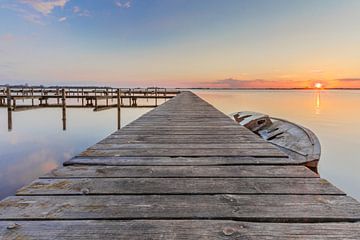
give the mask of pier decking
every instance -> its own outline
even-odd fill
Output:
[[[65,163],[63,167],[43,176],[18,191],[16,196],[9,197],[0,202],[0,239],[207,239],[360,239],[360,203],[353,199],[299,162],[290,159],[287,155],[238,124],[191,92],[184,92],[139,118]]]

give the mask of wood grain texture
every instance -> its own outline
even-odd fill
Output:
[[[237,134],[253,136],[253,133],[245,131],[241,132],[237,131],[238,132],[233,132],[229,130],[223,129],[201,130],[203,129],[191,129],[175,130],[177,129],[171,130],[159,130],[151,128],[146,128],[148,129],[136,130],[121,130],[117,132],[114,133],[114,135],[118,135],[116,134],[123,135],[163,135],[210,135],[208,134],[214,135],[215,138],[217,134],[218,135],[233,135],[237,133]]]
[[[227,144],[219,143],[210,143],[206,144],[192,143],[180,143],[176,144],[160,143],[136,143],[116,144],[114,143],[110,144],[98,143],[87,149],[94,150],[106,150],[129,149],[209,149],[207,148],[214,149],[273,149],[278,150],[275,146],[264,143],[239,143],[233,144],[225,143]]]
[[[64,166],[73,165],[96,165],[119,166],[154,166],[158,165],[175,166],[205,166],[212,165],[216,166],[221,165],[299,165],[305,162],[300,161],[296,161],[288,158],[280,157],[240,157],[236,156],[232,157],[214,157],[210,156],[206,157],[200,157],[195,157],[76,157],[64,162]]]
[[[89,221],[22,221],[16,222],[17,227],[10,229],[6,228],[15,224],[7,221],[0,222],[0,235],[5,240],[17,240],[21,239],[40,240],[71,240],[76,239],[80,240],[97,239],[132,240],[147,240],[151,239],[170,240],[187,240],[191,239],[208,240],[297,240],[301,239],[305,240],[321,240],[325,239],[334,240],[355,240],[360,239],[360,223],[314,223],[310,224],[304,223],[299,224],[293,223],[259,223],[213,220],[150,220],[114,221],[87,220]]]
[[[81,166],[70,166],[58,168],[43,176],[40,178],[118,178],[159,177],[172,177],[179,178],[202,177],[220,177],[257,178],[257,177],[264,178],[317,178],[320,176],[304,166],[254,166],[250,165],[230,166],[91,166],[83,165]]]
[[[220,195],[114,195],[98,196],[94,195],[74,196],[23,196],[9,197],[0,202],[0,220],[73,220],[130,219],[207,219],[270,222],[311,222],[360,221],[360,204],[352,198],[345,196],[317,195],[228,195]]]
[[[255,136],[246,136],[240,135],[236,136],[222,135],[217,135],[216,138],[212,135],[179,135],[175,136],[169,135],[156,135],[158,136],[150,135],[111,135],[98,143],[105,144],[120,144],[141,143],[145,143],[143,144],[150,143],[155,144],[160,143],[160,144],[164,143],[169,144],[180,144],[184,143],[191,144],[214,144],[218,143],[223,144],[252,143],[262,143],[265,141]]]
[[[254,157],[287,157],[286,154],[276,149],[247,149],[225,148],[213,149],[209,148],[199,149],[201,148],[195,149],[190,148],[186,149],[185,148],[181,149],[161,148],[154,149],[147,148],[140,149],[126,149],[104,150],[87,150],[78,155],[79,156],[89,157],[90,156],[97,157],[130,156],[140,156],[144,157],[148,156],[159,157],[192,157],[221,156]]]
[[[295,178],[80,178],[75,179],[39,179],[24,187],[17,191],[17,195],[81,195],[85,194],[92,195],[109,195],[132,194],[291,194],[295,195],[299,194],[316,195],[346,195],[324,179],[316,178],[305,178],[301,179]]]

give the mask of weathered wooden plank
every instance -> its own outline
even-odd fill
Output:
[[[242,135],[247,135],[254,136],[254,134],[250,132],[240,131],[231,131],[218,129],[200,130],[195,129],[191,130],[192,129],[184,130],[175,130],[177,129],[171,130],[172,129],[167,130],[145,129],[141,130],[120,130],[112,134],[114,135],[118,134],[127,135],[210,135],[214,135],[215,138],[217,134],[218,135],[235,135],[236,133]]]
[[[105,157],[120,156],[160,156],[158,157],[167,156],[216,156],[236,156],[240,157],[242,156],[246,157],[248,156],[277,157],[287,157],[286,154],[277,149],[237,149],[233,148],[205,149],[194,149],[190,148],[186,149],[173,149],[165,148],[149,149],[127,149],[105,150],[87,150],[78,155],[81,156],[92,156],[96,157],[101,156]]]
[[[352,198],[345,196],[319,195],[228,195],[140,195],[72,196],[25,196],[9,197],[0,202],[0,220],[39,220],[46,219],[50,220],[111,219],[207,219],[274,222],[299,222],[360,221],[360,204]]]
[[[213,141],[223,142],[225,143],[228,141],[238,141],[235,143],[238,143],[244,141],[250,141],[264,142],[264,140],[256,136],[236,134],[232,135],[217,135],[215,136],[210,134],[194,135],[146,135],[142,134],[136,135],[129,135],[111,134],[105,139],[147,139],[148,137],[149,141],[150,141],[158,139],[173,140],[183,140],[183,141],[187,139],[189,140],[193,139],[197,141],[205,140],[206,141],[212,140]]]
[[[208,115],[205,119],[204,116],[195,116],[191,118],[183,116],[170,116],[172,115],[166,116],[146,116],[144,115],[139,118],[128,124],[145,124],[147,125],[153,123],[151,122],[159,123],[180,124],[188,125],[188,124],[192,123],[197,124],[204,123],[208,123],[216,125],[223,124],[234,124],[234,119],[233,121],[230,117],[226,118],[222,117],[224,116],[214,117],[208,117]]]
[[[74,179],[39,179],[22,188],[17,191],[17,195],[81,195],[85,194],[90,195],[108,195],[131,194],[291,194],[295,195],[299,194],[316,195],[346,195],[326,180],[318,178],[221,178],[80,178]]]
[[[83,165],[81,166],[70,166],[58,168],[43,176],[40,178],[114,178],[161,177],[187,178],[192,177],[240,177],[247,178],[251,177],[288,178],[317,178],[320,176],[304,166],[261,166],[242,165],[238,166],[89,166]]]
[[[346,239],[360,239],[360,223],[303,223],[299,224],[293,223],[258,223],[221,220],[143,220],[121,221],[90,220],[88,221],[23,221],[14,223],[6,221],[0,222],[0,236],[7,240],[29,239],[44,240],[67,240],[110,239],[133,240],[156,239],[169,240],[178,239],[183,240],[187,239],[212,240],[280,240],[305,239],[320,240],[327,239],[331,240]]]
[[[147,117],[176,117],[183,118],[187,117],[208,118],[229,118],[229,117],[220,112],[214,113],[214,109],[210,109],[203,111],[194,108],[189,111],[187,111],[184,109],[179,109],[176,111],[170,111],[168,110],[160,112],[160,111],[155,112],[151,112],[151,114],[144,115]]]
[[[206,144],[190,143],[192,144],[184,143],[173,144],[163,143],[139,143],[117,144],[116,143],[110,144],[99,143],[87,149],[96,150],[105,150],[128,149],[208,149],[265,149],[274,149],[279,150],[275,146],[267,143],[242,143],[232,144],[228,143],[226,144],[218,143],[212,144],[210,143]]]
[[[262,158],[258,157],[76,157],[64,162],[64,166],[71,165],[99,165],[122,166],[138,166],[142,165],[153,166],[159,165],[174,166],[193,166],[216,165],[298,165],[303,164],[303,162],[294,160],[287,158],[281,157],[277,158],[271,157],[266,157]]]
[[[111,135],[98,143],[104,144],[113,144],[136,143],[152,143],[154,144],[159,143],[176,144],[185,143],[192,144],[190,143],[199,144],[214,144],[218,143],[225,144],[234,144],[246,142],[247,143],[262,143],[265,141],[252,136],[228,136],[230,135],[225,136],[219,135],[215,137],[212,135],[179,135],[175,136],[169,135],[163,135],[165,136],[159,135],[154,136],[152,135]]]
[[[136,120],[131,123],[125,126],[138,126],[151,127],[155,125],[153,124],[161,124],[165,126],[191,126],[195,127],[200,126],[214,126],[212,127],[227,125],[234,125],[233,120],[229,119],[230,120],[225,120],[222,118],[218,118],[211,120],[207,120],[185,119],[187,118],[182,119],[156,118],[144,118],[146,119],[139,118],[142,120]]]
[[[191,125],[186,126],[172,125],[173,126],[162,125],[158,124],[160,125],[145,126],[131,125],[127,125],[117,132],[119,132],[120,133],[124,131],[128,131],[133,130],[133,131],[140,130],[151,130],[166,131],[170,130],[181,131],[195,130],[212,131],[217,131],[224,130],[231,131],[244,132],[249,133],[249,130],[241,128],[240,126],[227,124],[228,125],[210,126],[189,126]]]

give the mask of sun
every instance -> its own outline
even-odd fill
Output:
[[[323,83],[318,83],[320,82],[316,83],[315,84],[314,86],[316,87],[314,88],[321,89],[323,85],[321,84]]]

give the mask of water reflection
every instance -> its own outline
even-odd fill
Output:
[[[321,104],[320,91],[322,90],[317,90],[316,95],[316,103],[315,107],[316,105],[315,112],[316,114],[320,114],[321,113],[320,110]]]
[[[8,108],[7,111],[7,121],[8,131],[11,132],[13,128],[13,113],[14,111],[10,108]],[[67,128],[66,107],[64,104],[61,109],[62,109],[62,118],[61,116],[62,130],[65,131],[66,131]],[[116,122],[117,129],[120,129],[121,127],[121,111],[119,107],[117,110],[117,124]],[[28,111],[30,111],[29,109]]]
[[[0,177],[1,185],[5,185],[1,189],[1,196],[4,196],[12,194],[14,189],[17,189],[22,186],[30,179],[34,179],[43,173],[48,172],[60,165],[61,154],[57,155],[58,152],[55,152],[50,149],[36,149],[35,151],[31,151],[25,156],[18,156],[18,159],[13,159],[12,163],[2,166]]]
[[[11,109],[8,109],[7,112],[8,120],[7,118],[8,124],[8,131],[11,131],[12,129],[12,113]]]
[[[289,120],[311,129],[318,137],[322,146],[322,154],[319,165],[319,171],[321,176],[327,179],[350,195],[355,197],[360,201],[360,184],[353,183],[360,183],[360,176],[358,172],[360,168],[360,159],[357,157],[360,144],[360,128],[358,127],[360,123],[360,90],[331,90],[281,91],[259,90],[246,90],[244,91],[196,91],[196,93],[226,114],[242,111],[253,111],[266,113],[272,116]]]
[[[16,190],[21,187],[42,175],[62,165],[62,163],[94,144],[113,132],[117,129],[117,109],[110,109],[106,111],[95,112],[91,109],[67,109],[66,121],[67,123],[67,131],[62,131],[62,108],[52,108],[13,112],[12,120],[15,127],[9,133],[7,123],[7,109],[1,108],[0,114],[0,199],[10,195],[14,195]],[[123,108],[121,111],[121,125],[123,127],[151,109],[148,108]]]

